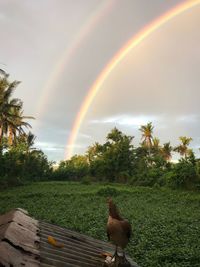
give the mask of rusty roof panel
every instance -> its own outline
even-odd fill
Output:
[[[72,267],[94,267],[103,266],[105,259],[102,255],[102,253],[107,252],[113,254],[115,248],[112,244],[104,242],[70,230],[54,225],[44,222],[40,222],[40,233],[41,241],[40,245],[41,259],[41,267],[49,266],[48,267],[56,266],[63,267],[67,266]],[[53,236],[56,240],[65,246],[62,248],[57,248],[53,246],[47,242],[48,236]],[[139,266],[128,257],[127,258],[130,263],[132,267],[137,267]]]
[[[0,217],[0,266],[13,267],[23,266],[28,267],[100,267],[104,266],[105,260],[105,252],[113,254],[115,248],[112,244],[98,240],[76,232],[66,229],[62,227],[45,222],[36,220],[30,217],[27,212],[21,209],[17,209],[1,216]],[[52,236],[59,243],[63,244],[63,248],[59,248],[48,243],[48,236]],[[131,263],[131,267],[138,267],[136,263],[134,262],[127,256],[128,261]]]

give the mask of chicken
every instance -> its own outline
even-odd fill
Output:
[[[107,235],[109,240],[113,242],[116,246],[115,252],[113,256],[113,258],[116,256],[118,256],[117,250],[118,246],[124,249],[127,245],[131,236],[131,224],[126,220],[121,217],[118,210],[116,206],[113,202],[111,198],[109,198],[107,202],[108,204],[109,211],[109,215],[107,225]],[[123,256],[125,259],[125,254],[123,250]]]

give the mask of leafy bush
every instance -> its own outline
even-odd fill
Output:
[[[22,185],[24,184],[24,182],[22,178],[16,176],[12,176],[4,175],[5,176],[0,176],[0,189],[5,189],[9,187],[12,187]]]
[[[164,171],[159,168],[153,167],[151,167],[140,173],[137,173],[133,178],[132,176],[132,181],[131,183],[136,185],[143,186],[154,186],[156,183],[160,185],[160,180],[162,176]]]
[[[190,189],[194,188],[195,185],[197,181],[197,175],[196,170],[194,165],[189,162],[183,160],[176,164],[175,163],[173,170],[165,174],[166,183],[169,187],[174,188],[179,188]]]
[[[93,178],[90,176],[84,176],[81,181],[81,183],[85,185],[89,185],[93,182]]]
[[[62,161],[60,162],[59,167],[55,170],[53,175],[52,178],[56,180],[66,180],[81,181],[83,177],[88,176],[89,172],[89,168],[87,160],[85,156],[80,156],[74,155],[70,160]]]
[[[130,175],[128,171],[122,171],[121,173],[120,171],[118,178],[118,182],[122,183],[126,183],[130,181]]]
[[[115,196],[119,195],[120,192],[116,188],[107,186],[108,187],[101,188],[97,191],[97,195],[102,196],[108,197]]]
[[[28,152],[21,151],[17,148],[13,148],[1,155],[0,164],[0,172],[1,174],[0,183],[2,187],[9,186],[15,186],[23,184],[27,182],[34,181],[44,180],[51,175],[52,170],[51,163],[47,159],[43,152],[39,150],[35,150]]]

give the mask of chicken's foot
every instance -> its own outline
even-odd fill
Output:
[[[116,245],[115,251],[112,257],[112,259],[116,257],[118,257],[118,253],[117,250],[118,246]]]

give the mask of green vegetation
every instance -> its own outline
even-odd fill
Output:
[[[180,144],[173,148],[169,142],[165,143],[161,146],[159,139],[153,135],[153,127],[151,122],[146,125],[142,125],[140,129],[142,133],[142,141],[139,147],[134,147],[133,142],[134,136],[127,136],[116,128],[113,129],[108,133],[105,144],[96,143],[89,147],[85,155],[77,155],[66,161],[61,161],[58,168],[53,174],[53,180],[70,180],[87,182],[96,181],[126,183],[137,186],[149,186],[178,188],[193,190],[199,189],[200,183],[200,160],[196,158],[193,152],[189,147],[189,145],[192,139],[184,136],[180,137]],[[180,154],[180,159],[178,163],[172,163],[171,160],[173,151]]]
[[[121,211],[122,215],[131,221],[133,228],[133,236],[130,243],[127,248],[129,255],[137,261],[142,267],[163,267],[170,266],[191,267],[200,266],[200,256],[199,252],[200,244],[200,213],[199,209],[200,199],[200,195],[196,193],[176,191],[176,190],[135,187],[117,184],[103,185],[98,184],[84,185],[80,183],[70,182],[40,182],[3,191],[0,195],[0,214],[16,207],[20,207],[28,210],[33,217],[60,225],[103,240],[107,240],[105,228],[108,214],[106,202],[107,196],[112,196]]]
[[[14,91],[20,82],[17,81],[9,82],[9,75],[2,70],[0,70],[0,188],[5,188],[9,186],[14,186],[23,184],[29,181],[36,181],[39,179],[45,179],[51,174],[51,163],[48,162],[47,158],[42,151],[33,148],[35,137],[31,132],[26,132],[25,128],[31,128],[31,125],[27,122],[25,120],[33,119],[33,117],[23,115],[23,102],[19,99],[12,97]]]

